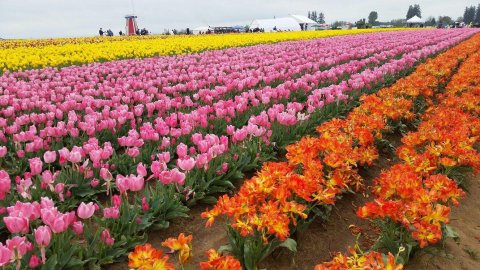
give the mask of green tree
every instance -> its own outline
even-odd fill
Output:
[[[438,22],[444,25],[449,25],[453,23],[453,19],[452,21],[451,17],[447,16],[441,16],[438,18]]]
[[[407,20],[413,17],[414,15],[414,10],[412,5],[410,5],[408,10],[407,13],[406,18]]]
[[[464,13],[463,18],[463,22],[466,22],[464,23],[469,24],[475,21],[476,13],[476,8],[473,6],[469,6],[471,7],[466,7]]]
[[[317,21],[319,24],[324,24],[325,22],[325,16],[323,12],[320,12],[318,16]]]
[[[374,25],[376,22],[378,18],[378,13],[376,11],[372,11],[372,13],[371,11],[368,17],[368,22],[370,25]]]
[[[475,14],[474,23],[476,24],[480,24],[480,4],[479,4],[476,10]]]
[[[413,14],[412,18],[414,16],[419,16],[417,17],[422,18],[420,5],[419,4],[415,4],[413,7]]]
[[[427,26],[436,26],[437,24],[436,19],[434,17],[430,17],[428,18],[427,18],[426,22],[425,22]]]

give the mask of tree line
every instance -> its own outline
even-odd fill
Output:
[[[472,6],[468,7],[468,5],[465,9],[463,17],[463,22],[467,24],[480,24],[480,5],[479,3],[478,7]]]
[[[324,24],[325,22],[325,16],[323,12],[316,13],[318,12],[316,11],[308,11],[308,18],[320,24]]]

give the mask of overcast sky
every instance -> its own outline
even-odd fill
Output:
[[[243,25],[248,24],[255,18],[268,18],[288,16],[288,14],[301,14],[306,15],[309,10],[315,10],[325,12],[326,21],[330,23],[337,20],[343,20],[353,22],[361,18],[367,18],[370,11],[374,10],[378,12],[380,21],[387,21],[398,18],[404,18],[410,4],[420,4],[424,18],[431,16],[447,15],[455,19],[463,14],[465,6],[478,5],[480,0],[473,1],[467,0],[415,0],[411,1],[397,0],[337,0],[333,1],[317,0],[176,0],[170,1],[156,0],[0,0],[0,38],[37,38],[79,36],[92,36],[98,33],[99,26],[105,29],[111,28],[116,34],[125,28],[124,15],[134,12],[138,17],[138,24],[140,28],[144,27],[154,33],[161,33],[166,29],[194,28],[202,25],[219,26],[225,26],[239,24]]]

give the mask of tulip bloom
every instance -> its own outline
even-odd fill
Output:
[[[29,159],[30,171],[33,177],[34,176],[40,174],[42,171],[42,167],[43,163],[39,157],[35,158]]]
[[[9,264],[13,258],[14,254],[12,251],[1,243],[0,244],[0,266],[4,266]]]
[[[52,235],[51,229],[47,226],[39,226],[38,228],[34,230],[34,234],[36,243],[41,247],[47,247],[50,243]]]
[[[84,227],[82,222],[81,221],[77,221],[72,224],[72,228],[75,233],[75,234],[79,235],[83,234]]]
[[[93,215],[95,211],[95,207],[92,201],[91,203],[85,204],[83,201],[79,206],[77,210],[77,216],[83,219],[88,219],[93,216]]]
[[[34,230],[35,242],[39,245],[41,253],[42,261],[43,264],[45,264],[46,260],[45,248],[49,245],[51,240],[52,234],[51,229],[47,226],[41,226]]]
[[[111,235],[109,230],[108,229],[104,229],[101,234],[101,240],[107,245],[113,245],[115,240]]]
[[[184,157],[186,158],[177,159],[177,166],[181,169],[187,172],[191,170],[195,167],[195,161],[193,158],[189,157]]]
[[[46,151],[43,156],[45,163],[53,163],[56,159],[56,152],[54,151]]]
[[[2,158],[6,156],[7,152],[7,148],[4,146],[0,146],[0,158]]]
[[[8,230],[12,233],[16,233],[27,234],[29,231],[29,221],[27,218],[23,217],[14,217],[8,216],[3,218],[3,220]]]
[[[0,170],[0,200],[4,200],[6,196],[6,193],[9,193],[11,188],[11,180],[9,175],[6,171],[2,170]]]

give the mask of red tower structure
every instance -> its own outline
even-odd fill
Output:
[[[126,22],[126,35],[136,35],[138,28],[138,26],[136,20],[137,16],[133,15],[127,15],[125,16]]]

